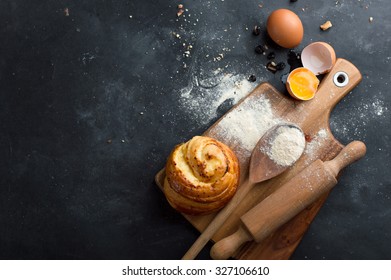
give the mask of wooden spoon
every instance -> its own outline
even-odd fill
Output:
[[[236,207],[248,193],[256,184],[276,176],[280,174],[296,162],[293,162],[289,165],[280,165],[271,159],[266,151],[268,150],[270,143],[277,135],[279,128],[284,127],[292,127],[298,129],[302,134],[304,139],[304,134],[300,128],[297,125],[289,123],[281,123],[269,129],[258,142],[252,152],[250,160],[249,174],[249,178],[239,187],[237,192],[232,199],[216,216],[193,244],[183,257],[182,260],[187,260],[194,259],[206,244],[224,223]]]

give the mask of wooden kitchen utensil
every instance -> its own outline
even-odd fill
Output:
[[[365,144],[359,141],[353,141],[345,147],[342,150],[333,160],[324,162],[318,160],[314,162],[277,190],[240,218],[241,224],[235,233],[221,240],[214,245],[211,250],[211,257],[214,259],[228,259],[244,242],[252,240],[256,242],[260,242],[275,231],[275,230],[295,216],[308,206],[314,202],[323,194],[329,191],[336,185],[337,181],[336,177],[341,170],[349,164],[359,159],[365,155],[366,149]]]
[[[222,209],[185,254],[182,259],[187,260],[195,258],[205,245],[222,225],[240,202],[247,194],[255,184],[267,180],[280,174],[293,164],[285,166],[279,165],[270,158],[265,149],[269,144],[271,140],[275,138],[280,128],[285,127],[292,127],[299,130],[304,138],[304,135],[302,131],[297,125],[286,123],[282,123],[272,127],[266,132],[257,143],[251,155],[249,171],[249,177],[239,188],[237,192],[228,204]]]
[[[203,135],[212,137],[226,144],[234,151],[238,158],[241,171],[241,184],[247,180],[250,157],[252,147],[243,146],[239,140],[248,137],[246,133],[238,134],[234,131],[225,129],[229,125],[239,125],[247,128],[251,128],[247,116],[257,112],[256,104],[261,100],[267,100],[274,117],[283,121],[297,124],[306,135],[307,145],[305,152],[295,165],[278,176],[258,184],[259,186],[252,188],[226,221],[211,239],[216,242],[233,233],[238,227],[240,223],[240,217],[271,194],[276,191],[307,166],[318,159],[325,161],[333,159],[343,147],[333,136],[329,126],[330,113],[337,103],[353,89],[362,79],[360,72],[352,63],[344,59],[339,58],[330,72],[322,80],[315,97],[309,101],[297,101],[285,93],[281,93],[268,83],[262,83],[258,86],[208,129]],[[306,208],[284,225],[278,229],[261,243],[248,242],[237,251],[233,257],[237,259],[288,259],[300,242],[304,234],[319,210],[327,198],[328,193],[325,193],[314,203]],[[216,213],[204,216],[183,215],[198,231],[202,232],[214,218]],[[166,171],[162,169],[155,176],[156,184],[162,189]]]

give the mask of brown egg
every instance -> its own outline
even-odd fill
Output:
[[[293,48],[299,45],[302,40],[304,33],[303,25],[299,17],[293,12],[287,9],[279,9],[272,12],[268,18],[267,23],[267,31],[272,40],[279,45],[286,48]]]

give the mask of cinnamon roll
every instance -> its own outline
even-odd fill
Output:
[[[194,215],[207,214],[221,209],[232,197],[235,193],[239,182],[239,165],[238,160],[233,151],[226,145],[212,138],[204,136],[196,136],[187,142],[176,146],[171,153],[166,164],[166,176],[163,189],[165,195],[171,206],[182,213]]]

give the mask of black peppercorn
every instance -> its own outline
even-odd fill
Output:
[[[276,65],[276,69],[279,70],[283,70],[285,68],[286,64],[284,62],[280,62]]]
[[[256,76],[255,75],[251,75],[248,77],[248,81],[253,82],[257,81],[256,80]]]
[[[263,54],[264,52],[264,48],[260,45],[259,45],[255,47],[255,52],[258,54]]]
[[[259,26],[255,25],[253,29],[253,35],[258,36],[260,34],[261,28]]]
[[[270,52],[267,57],[267,59],[269,59],[270,60],[275,58],[275,53],[274,52]]]

